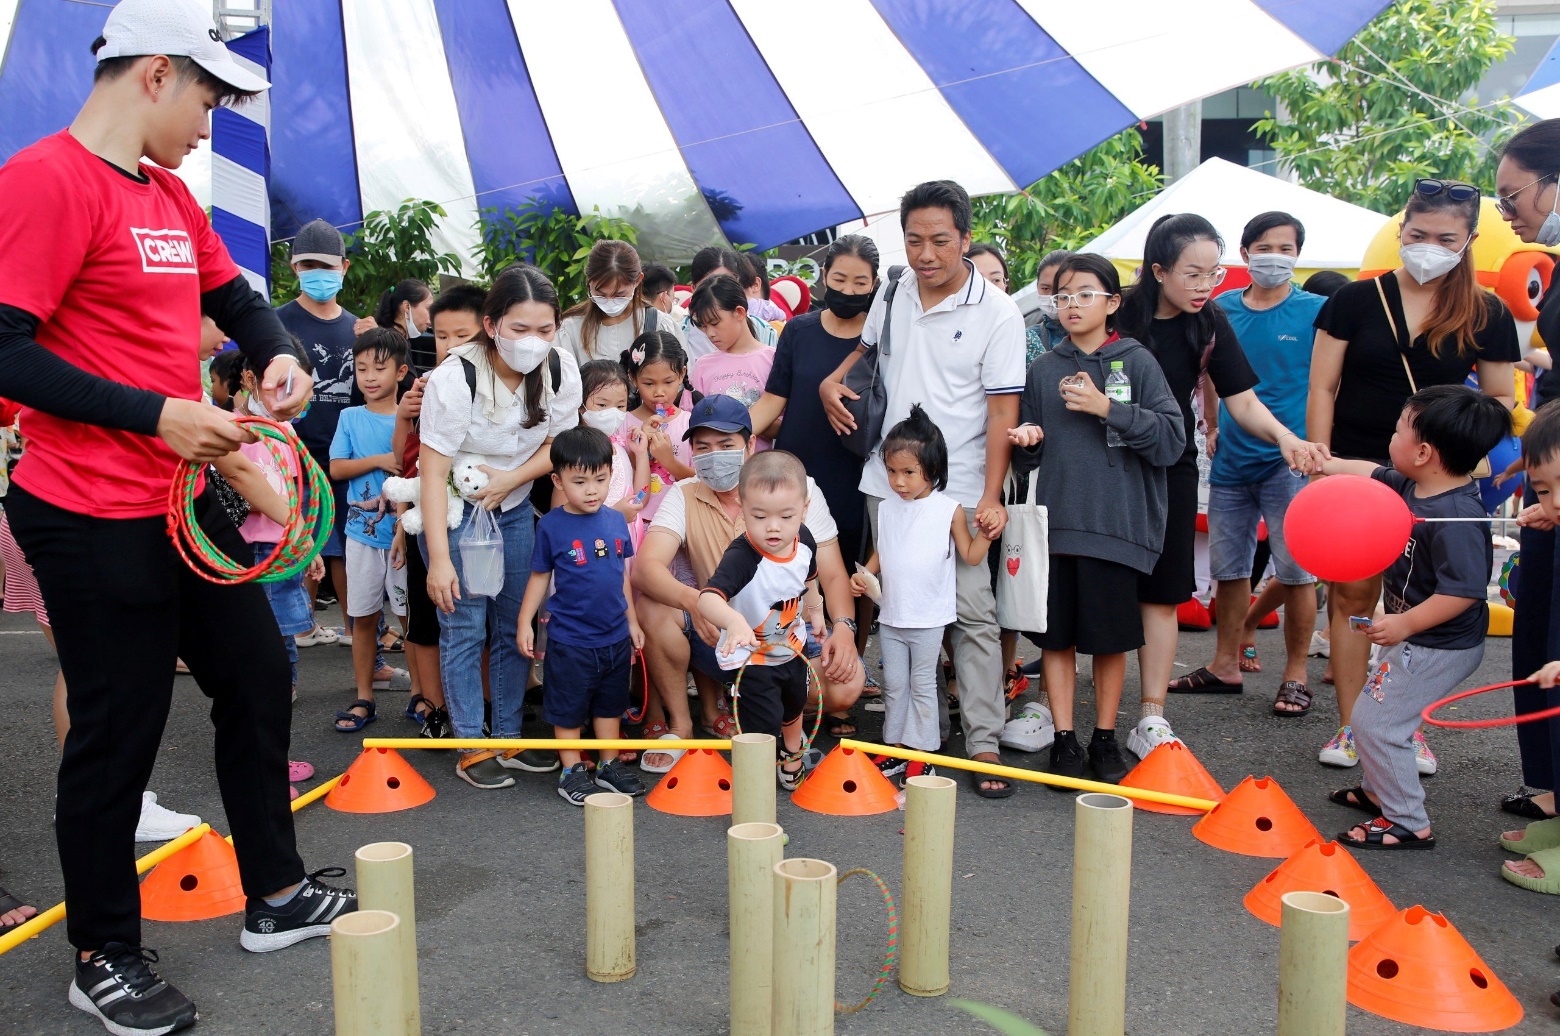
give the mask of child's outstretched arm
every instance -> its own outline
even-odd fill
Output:
[[[1321,467],[1321,474],[1326,475],[1350,474],[1368,477],[1373,475],[1379,465],[1371,461],[1341,459],[1334,457],[1324,461]]]
[[[245,500],[256,510],[284,528],[292,517],[286,500],[272,488],[260,467],[236,450],[213,461],[212,465]]]
[[[517,624],[517,648],[525,658],[534,658],[535,636],[533,627],[534,621],[544,599],[551,579],[551,572],[532,572],[526,588]]]
[[[975,566],[982,563],[994,538],[987,532],[980,535],[970,533],[963,508],[956,508],[953,515],[950,531],[960,556],[968,565]],[[985,523],[981,523],[983,528],[990,528]]]
[[[758,646],[757,638],[751,626],[742,614],[732,607],[718,591],[706,589],[698,597],[698,610],[705,619],[725,631],[727,635],[726,652],[730,655],[732,649],[740,647],[752,648]]]

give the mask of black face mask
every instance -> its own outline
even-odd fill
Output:
[[[859,294],[844,293],[828,287],[825,294],[824,305],[833,315],[842,320],[848,320],[866,313],[870,309],[876,292],[870,292]]]

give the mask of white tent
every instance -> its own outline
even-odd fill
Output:
[[[1306,237],[1299,265],[1301,269],[1357,270],[1368,245],[1388,217],[1382,214],[1215,157],[1208,160],[1083,247],[1084,251],[1096,252],[1122,264],[1141,261],[1147,233],[1160,215],[1189,212],[1205,216],[1217,229],[1226,242],[1224,260],[1227,265],[1240,265],[1239,244],[1243,227],[1252,216],[1268,210],[1282,210],[1296,216],[1305,227]]]

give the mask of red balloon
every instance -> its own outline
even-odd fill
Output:
[[[1413,516],[1400,495],[1384,483],[1359,475],[1336,475],[1318,480],[1302,489],[1291,502],[1284,518],[1284,540],[1295,562],[1322,581],[1349,582],[1370,578],[1382,572],[1401,554],[1411,535]]]

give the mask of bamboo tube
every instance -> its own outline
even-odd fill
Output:
[[[776,820],[776,739],[772,734],[746,733],[732,738],[731,756],[733,771],[733,803],[732,826],[750,823],[774,824]]]
[[[359,909],[384,911],[396,914],[399,919],[401,974],[398,984],[402,1000],[405,1026],[409,1032],[421,1033],[413,853],[412,846],[399,842],[381,842],[362,846],[355,855]]]
[[[1325,893],[1298,891],[1282,896],[1278,1025],[1278,1036],[1344,1036],[1346,1022],[1346,989],[1349,945],[1348,936],[1350,909],[1345,901]]]
[[[635,895],[632,797],[617,793],[595,793],[585,799],[586,949],[587,977],[606,984],[632,979],[637,969],[635,953]]]
[[[603,750],[670,751],[701,749],[729,751],[733,743],[727,739],[686,739],[677,741],[640,739],[462,738],[364,738],[362,748],[382,748],[398,750],[430,749],[437,750],[479,750],[506,751],[514,749],[595,751]]]
[[[730,942],[730,1019],[732,1036],[771,1036],[772,991],[774,866],[780,862],[783,854],[783,831],[777,824],[750,822],[730,826],[727,839]],[[774,743],[772,735],[759,735]]]
[[[416,1030],[407,1028],[401,997],[385,995],[402,979],[400,921],[394,913],[377,910],[359,910],[339,917],[332,923],[330,940],[336,1036],[415,1036]]]
[[[1075,807],[1075,840],[1068,1036],[1123,1036],[1125,1029],[1125,1002],[1133,808],[1130,800],[1122,796],[1090,793],[1078,796]]]
[[[905,781],[906,798],[902,900],[903,914],[900,951],[899,984],[902,990],[916,996],[941,996],[949,987],[949,951],[956,782],[941,776],[914,776]]]
[[[834,1029],[836,891],[838,882],[836,867],[824,861],[813,859],[789,859],[776,864],[773,870],[773,1000],[771,1031],[780,1036],[832,1036]]]
[[[1206,813],[1218,805],[1215,801],[1148,790],[1122,787],[1115,785],[990,763],[844,738],[838,742],[839,746],[868,753],[933,764],[937,769],[952,769],[989,774],[993,776],[1072,789],[1180,806]],[[448,742],[440,741],[436,745],[442,746]]]

